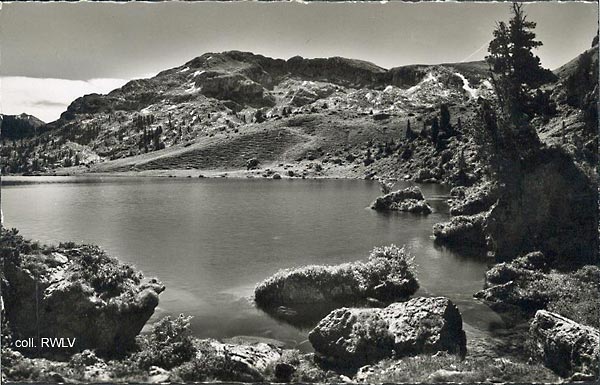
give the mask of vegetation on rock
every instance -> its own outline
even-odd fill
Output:
[[[338,305],[351,304],[372,298],[382,301],[389,301],[407,298],[415,292],[419,287],[412,258],[405,249],[393,245],[374,248],[366,261],[360,261],[333,266],[322,266],[312,265],[294,269],[282,270],[255,287],[255,300],[260,307],[271,308],[283,305],[289,306],[305,304],[334,303]]]
[[[45,337],[72,338],[77,342],[71,349],[63,349],[63,353],[80,351],[87,348],[96,349],[106,355],[113,355],[125,352],[135,344],[135,338],[151,315],[158,303],[158,295],[165,289],[156,279],[143,283],[141,273],[109,256],[96,246],[65,243],[58,246],[43,246],[25,239],[15,230],[2,229],[0,244],[0,257],[2,264],[2,297],[12,337],[19,338],[41,335]],[[23,354],[38,354],[37,349],[24,349]]]
[[[378,211],[401,211],[406,212],[428,214],[432,212],[431,208],[427,203],[421,191],[418,187],[414,186],[393,192],[388,192],[384,195],[379,197],[371,204],[371,208]]]

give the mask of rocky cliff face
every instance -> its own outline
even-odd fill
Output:
[[[491,210],[486,222],[486,232],[490,235],[497,258],[501,260],[513,259],[523,253],[538,250],[549,256],[555,257],[555,267],[572,268],[586,264],[598,263],[598,211],[589,208],[597,206],[598,196],[594,181],[584,174],[564,151],[554,148],[546,148],[541,150],[529,160],[519,183],[509,193],[505,193]]]
[[[595,165],[598,161],[598,64],[598,40],[594,39],[592,47],[553,72],[558,76],[558,81],[551,88],[551,99],[556,105],[557,113],[539,127],[540,136],[545,143],[559,144],[569,151],[578,162],[587,162]]]

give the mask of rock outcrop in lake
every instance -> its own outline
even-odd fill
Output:
[[[433,298],[417,298],[404,302],[394,303],[385,308],[343,308],[335,310],[322,320],[309,334],[309,340],[323,361],[344,367],[355,368],[394,356],[399,357],[424,353],[435,353],[439,351],[445,351],[462,355],[466,354],[466,338],[462,326],[462,317],[455,305],[449,299],[442,297]]]
[[[561,376],[566,377],[575,375],[580,379],[597,380],[600,362],[600,330],[580,324],[560,315],[550,312],[541,310],[536,313],[535,317],[531,323],[530,332],[534,347],[534,354],[540,358],[545,365]]]
[[[283,270],[259,284],[255,289],[255,300],[258,305],[264,308],[274,308],[278,306],[290,306],[306,304],[323,304],[334,303],[341,306],[345,305],[352,305],[370,298],[385,302],[407,298],[416,292],[419,286],[412,263],[412,257],[403,249],[393,245],[374,248],[367,261],[360,261],[331,266],[312,265],[293,269]]]
[[[433,232],[436,242],[448,245],[457,248],[461,248],[484,249],[487,244],[486,235],[484,231],[484,226],[486,218],[486,214],[470,215],[462,215],[451,218],[450,222],[436,224],[433,228]]]
[[[422,214],[428,214],[432,212],[431,208],[427,203],[419,187],[415,186],[388,193],[378,198],[371,204],[371,208],[378,211],[398,211]]]
[[[165,289],[157,280],[143,281],[142,274],[129,265],[125,265],[110,257],[97,247],[88,245],[62,244],[57,247],[42,246],[25,240],[14,231],[2,229],[1,254],[4,264],[2,286],[2,296],[12,337],[24,339],[34,336],[69,339],[76,342],[71,348],[60,349],[60,353],[64,355],[90,348],[106,355],[121,353],[132,347],[136,338],[158,304],[158,295]]]

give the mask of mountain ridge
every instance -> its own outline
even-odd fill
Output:
[[[179,66],[167,69],[150,78],[133,80],[105,95],[89,94],[75,99],[59,119],[42,127],[34,145],[30,145],[22,159],[13,162],[4,172],[49,172],[56,169],[65,172],[111,172],[161,170],[231,171],[244,169],[244,165],[255,158],[261,168],[296,177],[361,177],[372,175],[414,176],[419,170],[434,167],[426,161],[439,152],[432,148],[425,159],[410,159],[409,153],[419,151],[414,144],[404,143],[408,125],[425,140],[441,105],[446,105],[452,117],[450,124],[459,131],[471,127],[477,108],[477,98],[492,96],[493,90],[488,78],[489,70],[485,62],[446,63],[435,65],[417,64],[386,69],[365,61],[338,57],[307,59],[298,56],[285,60],[242,51],[227,51],[220,53],[205,53]],[[426,140],[421,146],[432,147]]]

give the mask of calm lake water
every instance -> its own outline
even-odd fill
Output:
[[[435,212],[427,216],[400,213],[382,214],[369,209],[369,205],[380,193],[376,182],[357,180],[258,180],[121,177],[2,177],[2,204],[6,226],[19,228],[21,234],[48,244],[56,244],[61,241],[73,241],[97,244],[122,261],[136,265],[148,277],[157,276],[168,288],[160,297],[160,304],[153,318],[182,313],[194,316],[192,323],[194,334],[200,337],[225,338],[242,335],[274,338],[285,342],[290,346],[308,350],[307,332],[272,318],[254,306],[252,299],[254,285],[280,269],[310,264],[336,264],[365,258],[373,246],[390,244],[407,245],[415,256],[421,288],[417,295],[442,295],[451,298],[462,311],[466,331],[487,332],[500,321],[496,315],[471,297],[482,288],[487,261],[462,256],[434,245],[431,237],[433,224],[448,219],[447,190],[437,185],[420,186]],[[401,181],[396,187],[409,186]]]

